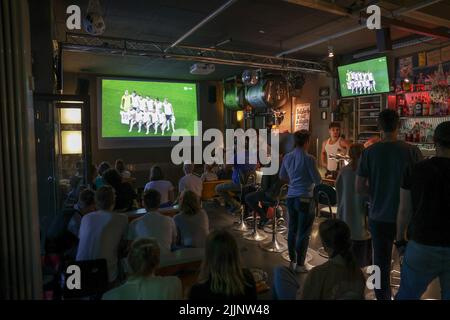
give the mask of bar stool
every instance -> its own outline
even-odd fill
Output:
[[[252,241],[262,241],[268,238],[267,237],[266,233],[260,232],[257,227],[258,223],[257,218],[257,214],[256,210],[253,210],[253,224],[252,231],[246,234],[243,235],[244,239]]]
[[[319,217],[321,211],[320,205],[325,205],[329,209],[329,213],[332,219],[336,219],[336,210],[333,210],[333,208],[337,203],[337,196],[335,188],[329,185],[325,184],[320,184],[314,187],[313,193],[313,197],[315,202],[316,210],[316,217]],[[319,255],[325,258],[330,258],[326,252],[322,246],[318,250]]]
[[[266,251],[271,252],[284,252],[287,248],[286,244],[280,243],[277,239],[277,234],[279,233],[278,228],[278,224],[279,220],[277,217],[277,212],[276,212],[280,205],[281,200],[285,198],[287,194],[288,189],[288,185],[286,184],[281,187],[276,200],[264,202],[264,205],[268,206],[273,208],[274,212],[272,219],[272,225],[271,232],[267,232],[272,234],[272,241],[265,243],[259,243],[260,248]],[[266,231],[264,227],[264,231]]]
[[[239,176],[241,184],[241,190],[239,198],[240,202],[240,211],[239,220],[234,223],[237,224],[234,228],[234,230],[242,232],[246,232],[251,230],[250,229],[246,223],[247,219],[244,218],[245,206],[245,198],[244,191],[246,187],[254,186],[256,183],[256,174],[253,172],[251,173],[246,177],[240,172]],[[253,222],[256,223],[256,220]]]

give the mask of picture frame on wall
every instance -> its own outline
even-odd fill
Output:
[[[328,87],[321,87],[319,90],[319,96],[322,97],[328,97],[330,94],[330,88]]]
[[[322,108],[329,108],[330,104],[330,99],[328,98],[321,98],[323,99],[319,99],[319,107]]]

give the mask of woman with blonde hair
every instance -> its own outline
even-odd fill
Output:
[[[187,190],[180,195],[180,210],[181,212],[174,217],[174,221],[178,229],[178,233],[180,238],[179,244],[184,247],[192,247],[203,248],[205,245],[206,238],[209,232],[209,222],[207,214],[201,207],[199,198],[193,191]]]
[[[189,300],[257,300],[256,285],[254,279],[250,271],[242,268],[241,258],[240,257],[237,244],[233,236],[226,230],[212,231],[206,240],[205,254],[200,273],[198,283],[192,286],[189,296]]]
[[[105,300],[177,300],[182,299],[182,288],[181,281],[177,277],[171,276],[163,277],[154,275],[159,265],[160,259],[160,251],[158,243],[155,239],[147,238],[142,238],[134,241],[131,246],[128,256],[128,264],[131,270],[131,273],[128,280],[122,285],[105,293],[102,298]]]

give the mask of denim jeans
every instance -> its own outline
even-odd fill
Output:
[[[237,184],[233,183],[224,183],[216,186],[216,192],[221,196],[222,196],[225,201],[225,203],[234,207],[237,208],[240,206],[240,203],[234,199],[230,193],[237,194],[241,192],[241,186]]]
[[[287,205],[289,218],[288,231],[288,249],[290,260],[297,263],[297,265],[304,265],[305,260],[314,218],[314,212],[310,210],[310,203],[302,202],[300,197],[293,197],[291,198],[287,198]]]
[[[392,223],[382,222],[369,219],[369,228],[372,236],[373,256],[373,264],[378,266],[380,269],[381,275],[380,289],[374,289],[377,300],[391,300],[391,295],[390,278],[392,254],[393,243],[396,235],[396,224]]]
[[[400,287],[395,299],[404,300],[420,299],[422,295],[426,290],[428,286],[435,278],[439,278],[441,290],[441,300],[450,300],[450,247],[443,247],[424,245],[418,243],[414,241],[409,241],[405,253],[401,269],[401,274]]]
[[[267,198],[264,191],[256,191],[254,192],[249,193],[245,196],[245,200],[250,209],[255,211],[259,214],[261,221],[265,221],[267,220],[267,216],[266,212],[267,208],[261,208],[258,204],[260,203],[258,202],[268,201],[271,199]]]
[[[296,300],[298,291],[300,286],[297,280],[296,276],[293,271],[288,268],[283,266],[279,266],[274,269],[273,274],[273,300]]]

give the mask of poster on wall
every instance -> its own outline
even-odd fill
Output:
[[[310,104],[308,103],[298,103],[295,98],[292,99],[294,99],[293,103],[295,110],[295,131],[302,130],[309,130],[310,126]]]
[[[408,57],[401,58],[399,59],[399,63],[400,77],[403,78],[407,78],[411,76],[413,72],[413,67],[412,56],[410,56]]]

